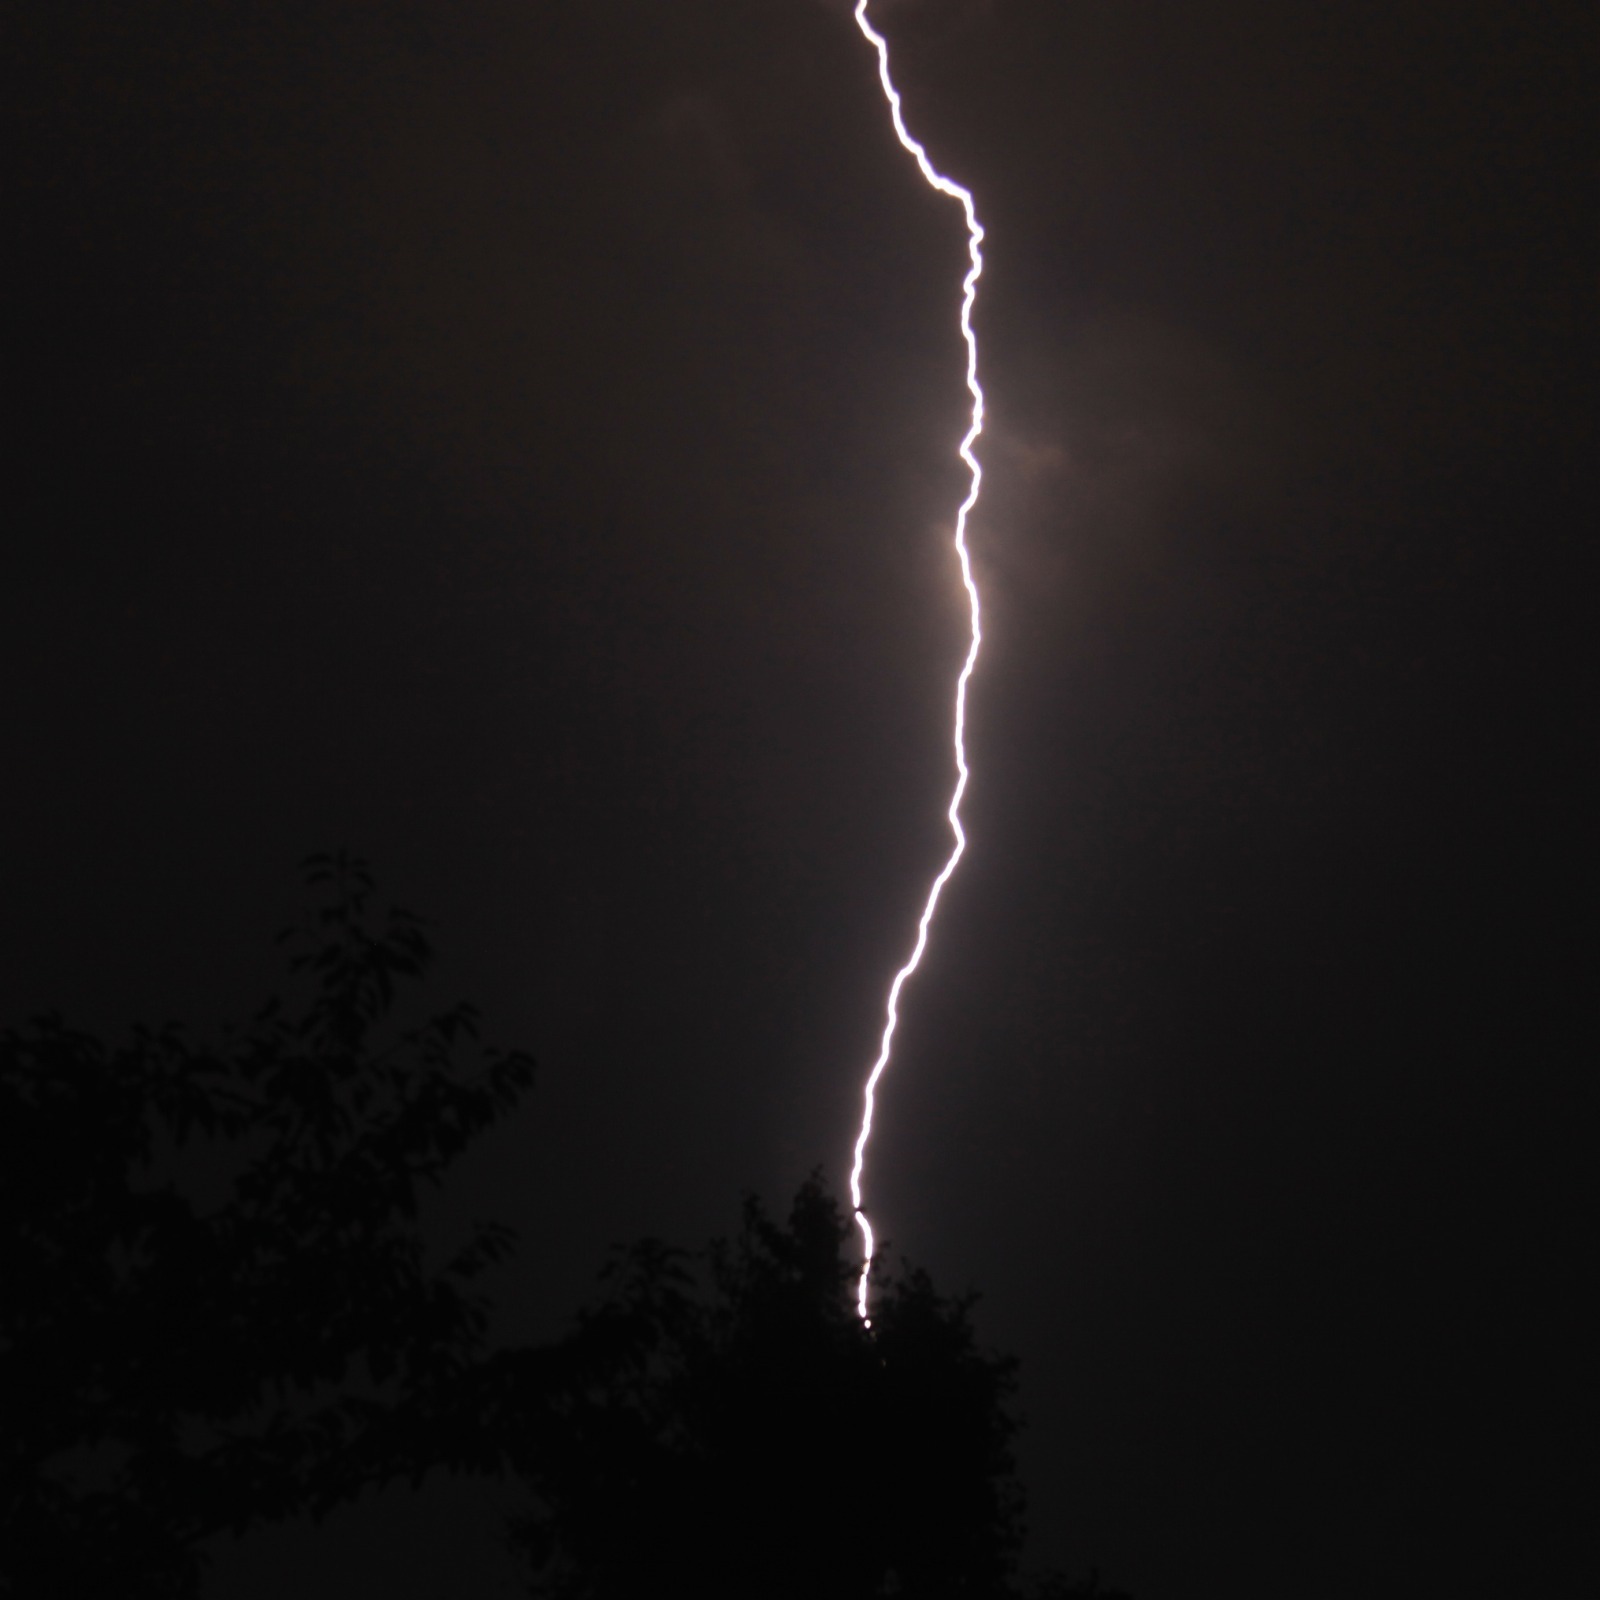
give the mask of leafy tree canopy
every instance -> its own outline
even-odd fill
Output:
[[[614,1262],[603,1300],[586,1314],[568,1346],[575,1376],[547,1431],[520,1463],[538,1498],[517,1529],[540,1593],[566,1600],[605,1600],[662,1593],[687,1573],[705,1596],[1000,1596],[1010,1594],[1022,1509],[1011,1452],[1015,1363],[980,1349],[970,1319],[971,1299],[943,1298],[920,1271],[877,1282],[870,1332],[854,1313],[851,1227],[815,1178],[800,1190],[785,1227],[749,1199],[737,1238],[715,1244],[698,1261],[649,1241]]]
[[[265,1520],[325,1511],[377,1481],[422,1471],[450,1449],[451,1392],[480,1358],[485,1316],[472,1280],[509,1246],[505,1230],[484,1227],[440,1270],[424,1267],[418,1193],[530,1085],[529,1057],[478,1046],[472,1008],[460,1005],[410,1028],[391,1022],[398,987],[423,977],[431,952],[416,918],[376,906],[368,872],[345,857],[307,863],[318,904],[288,935],[292,991],[210,1046],[171,1026],[108,1045],[52,1017],[0,1034],[0,1571],[0,1589],[12,1595],[185,1595],[197,1593],[203,1540]]]
[[[418,1197],[532,1082],[528,1056],[483,1046],[467,1005],[405,1026],[396,1000],[426,973],[431,952],[417,919],[381,905],[360,862],[327,856],[308,863],[314,908],[288,935],[290,987],[215,1044],[177,1028],[141,1029],[110,1045],[49,1017],[0,1035],[0,1596],[193,1600],[209,1542],[271,1521],[324,1514],[374,1485],[440,1468],[513,1476],[528,1492],[510,1531],[534,1592],[559,1600],[642,1600],[691,1585],[699,1596],[1016,1600],[1022,1502],[1012,1459],[1016,1363],[979,1347],[967,1298],[942,1297],[924,1273],[878,1274],[871,1330],[854,1314],[852,1229],[817,1179],[805,1184],[784,1224],[747,1200],[738,1234],[695,1257],[650,1240],[620,1253],[568,1336],[542,1346],[489,1351],[480,1274],[511,1248],[507,1229],[480,1226],[455,1258],[434,1269],[424,1258]],[[1055,1582],[1028,1591],[1038,1600],[1104,1592]]]

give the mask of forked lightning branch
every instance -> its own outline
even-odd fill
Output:
[[[890,1060],[902,989],[922,959],[939,899],[967,845],[959,814],[969,775],[964,743],[967,690],[981,644],[979,593],[973,577],[966,535],[968,518],[979,497],[982,474],[973,446],[983,430],[984,396],[978,381],[978,353],[971,318],[983,262],[980,246],[984,236],[970,192],[936,170],[922,145],[909,134],[903,117],[901,99],[891,80],[887,42],[867,18],[868,0],[857,0],[854,15],[861,32],[877,53],[880,80],[895,133],[929,185],[961,205],[968,231],[970,266],[964,280],[958,320],[967,351],[966,383],[972,400],[969,427],[958,450],[970,473],[969,489],[956,514],[953,543],[970,606],[971,642],[956,684],[953,742],[956,779],[947,814],[953,837],[951,852],[930,887],[909,958],[894,976],[887,995],[885,1022],[878,1055],[864,1084],[862,1113],[850,1178],[851,1203],[863,1237],[864,1255],[857,1291],[858,1311],[864,1323],[870,1327],[869,1282],[875,1247],[874,1232],[862,1204],[866,1155],[872,1132],[878,1086]]]

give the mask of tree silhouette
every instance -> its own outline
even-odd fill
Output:
[[[1015,1363],[979,1350],[970,1319],[971,1300],[942,1297],[920,1271],[877,1282],[871,1331],[855,1317],[848,1223],[815,1178],[800,1189],[786,1226],[775,1225],[755,1200],[747,1201],[738,1238],[713,1246],[700,1263],[651,1241],[614,1263],[602,1302],[585,1315],[568,1345],[569,1383],[519,1464],[534,1490],[534,1505],[514,1526],[538,1593],[567,1600],[607,1600],[665,1592],[690,1574],[701,1596],[1011,1596],[1022,1509],[1010,1449]]]
[[[172,1025],[109,1044],[48,1017],[0,1036],[0,1595],[171,1600],[198,1595],[206,1544],[218,1535],[334,1509],[372,1486],[439,1468],[518,1477],[530,1494],[511,1531],[534,1592],[561,1600],[639,1600],[691,1580],[699,1596],[1016,1600],[1022,1501],[1011,1453],[1016,1363],[978,1347],[968,1298],[942,1297],[922,1272],[878,1273],[871,1331],[855,1316],[850,1225],[816,1178],[803,1185],[784,1225],[747,1200],[739,1234],[695,1257],[649,1240],[619,1254],[570,1335],[546,1345],[488,1351],[479,1274],[510,1249],[508,1230],[482,1226],[444,1267],[424,1265],[418,1197],[532,1082],[529,1057],[479,1045],[473,1010],[462,1005],[408,1027],[396,1015],[401,988],[424,977],[431,951],[415,917],[377,904],[367,870],[345,857],[308,863],[316,905],[288,936],[290,991],[210,1046]],[[1027,1591],[1038,1600],[1106,1592],[1055,1580]]]
[[[480,1447],[460,1425],[459,1392],[481,1373],[484,1317],[472,1280],[509,1246],[506,1231],[486,1226],[441,1270],[424,1268],[417,1195],[531,1083],[529,1057],[477,1046],[474,1012],[462,1005],[408,1028],[391,1021],[398,985],[422,977],[431,953],[416,918],[375,906],[368,872],[349,858],[313,857],[307,869],[320,905],[286,939],[295,998],[269,1004],[213,1048],[170,1026],[109,1045],[50,1017],[0,1036],[0,1592],[15,1596],[182,1596],[198,1592],[202,1543],[214,1534],[306,1512],[321,1514],[371,1484],[472,1458]]]

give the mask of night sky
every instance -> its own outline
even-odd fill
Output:
[[[0,588],[0,1019],[56,1006],[90,1027],[240,1016],[274,983],[272,935],[299,907],[297,860],[342,845],[369,859],[387,893],[436,922],[438,1000],[476,1000],[491,1037],[535,1052],[539,1084],[442,1199],[438,1221],[498,1215],[524,1231],[519,1268],[503,1285],[507,1337],[561,1328],[613,1242],[653,1232],[690,1245],[732,1228],[743,1189],[780,1205],[817,1163],[840,1189],[884,993],[945,847],[951,693],[966,622],[948,531],[962,488],[961,214],[926,189],[891,134],[870,55],[841,0],[291,0],[218,6],[39,2],[9,30],[8,497]],[[1593,1120],[1593,889],[1581,791],[1583,559],[1595,516],[1593,22],[1575,4],[882,0],[910,120],[938,163],[974,190],[989,239],[977,323],[991,413],[972,534],[987,634],[970,706],[969,848],[907,1002],[869,1173],[869,1207],[888,1240],[948,1288],[978,1288],[983,1335],[1021,1356],[1034,1561],[1103,1572],[1142,1599],[1583,1593],[1593,1400],[1578,1383]],[[217,1568],[218,1597],[343,1591],[467,1599],[505,1592],[491,1517],[448,1489],[364,1505],[320,1534],[265,1535]]]

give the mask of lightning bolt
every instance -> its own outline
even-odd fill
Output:
[[[877,1087],[889,1063],[901,991],[922,960],[939,898],[965,850],[967,840],[958,815],[969,775],[964,743],[967,688],[980,651],[980,596],[973,577],[966,537],[967,520],[979,497],[983,469],[972,448],[982,431],[985,399],[977,377],[978,353],[971,317],[983,264],[980,246],[984,236],[970,192],[939,172],[932,164],[923,146],[910,135],[903,118],[901,98],[890,77],[887,41],[867,19],[868,0],[857,0],[853,16],[862,34],[876,51],[881,84],[899,142],[914,159],[928,185],[961,204],[968,232],[970,267],[965,277],[959,320],[967,352],[966,381],[972,400],[969,426],[958,451],[970,472],[970,485],[957,513],[953,540],[970,606],[971,638],[955,692],[953,747],[957,776],[947,815],[954,839],[951,852],[931,885],[918,925],[913,951],[890,983],[879,1053],[864,1084],[862,1115],[849,1184],[854,1215],[863,1236],[864,1255],[857,1291],[857,1312],[869,1328],[868,1288],[875,1247],[873,1228],[863,1208],[862,1178],[873,1125]]]

